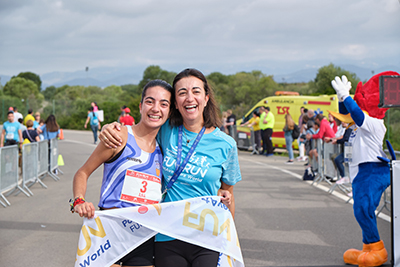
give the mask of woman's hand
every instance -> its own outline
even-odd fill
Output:
[[[90,202],[85,202],[81,204],[77,204],[74,208],[74,212],[78,213],[80,217],[85,217],[89,219],[93,218],[95,213],[95,209],[94,205]]]
[[[112,122],[114,123],[104,125],[99,135],[99,140],[108,148],[115,148],[119,146],[121,146],[122,140],[121,138],[118,134],[119,131],[121,131],[121,126],[122,125],[117,122]]]
[[[227,190],[219,189],[217,195],[222,197],[221,200],[221,202],[229,208],[230,208],[232,201],[232,194]]]

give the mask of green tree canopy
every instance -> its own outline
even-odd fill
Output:
[[[153,65],[148,67],[147,67],[144,72],[143,77],[139,84],[139,88],[141,89],[150,81],[156,79],[161,79],[165,81],[166,81],[172,85],[173,80],[177,73],[173,72],[169,72],[160,68],[161,67]]]
[[[39,75],[36,74],[31,72],[22,72],[17,75],[17,77],[18,77],[33,81],[37,86],[40,93],[41,89],[41,86],[42,82]]]
[[[351,82],[352,86],[350,93],[354,94],[357,85],[360,80],[355,74],[345,70],[339,67],[335,66],[332,63],[327,66],[321,67],[318,72],[314,81],[309,83],[309,86],[315,95],[330,94],[336,94],[336,93],[331,84],[331,81],[337,76],[341,77],[342,75],[346,75],[349,81]]]
[[[5,95],[13,96],[18,98],[24,101],[30,97],[28,96],[34,95],[35,97],[39,97],[39,91],[37,86],[33,81],[18,77],[14,77],[8,81],[4,87],[3,91]]]

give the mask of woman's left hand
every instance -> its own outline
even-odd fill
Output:
[[[232,195],[228,190],[220,189],[219,190],[217,195],[222,197],[221,200],[221,202],[229,208],[230,208],[230,206],[232,202]]]

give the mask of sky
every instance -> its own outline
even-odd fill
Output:
[[[388,66],[400,66],[400,0],[211,0],[193,1],[171,0],[158,1],[122,0],[67,0],[63,1],[49,0],[0,0],[0,74],[12,76],[22,72],[29,71],[40,75],[52,72],[71,72],[88,68],[113,67],[124,68],[157,65],[166,70],[178,72],[187,67],[197,68],[206,74],[216,71],[226,74],[231,74],[243,71],[259,70],[268,75],[288,73],[307,68],[318,68],[332,63],[336,65],[347,64],[373,69]]]

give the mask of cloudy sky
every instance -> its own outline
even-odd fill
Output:
[[[294,72],[301,69],[320,67],[332,63],[336,65],[347,64],[373,69],[388,66],[400,66],[400,0],[211,0],[193,1],[173,0],[169,1],[141,0],[67,0],[63,1],[47,0],[0,0],[0,74],[12,76],[24,71],[30,71],[41,75],[48,72],[83,70],[87,65],[91,68],[108,67],[132,67],[158,65],[167,70],[177,72],[187,67],[195,67],[206,73],[217,71],[227,74],[243,71],[260,70],[269,75]]]

